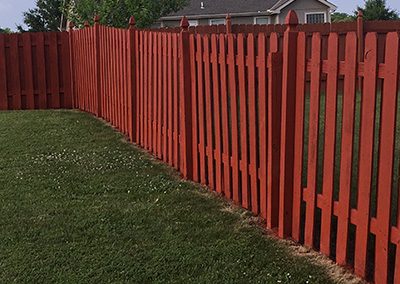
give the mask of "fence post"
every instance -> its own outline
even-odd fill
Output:
[[[179,40],[179,44],[180,76],[180,121],[182,149],[181,170],[185,179],[193,179],[193,160],[192,137],[192,117],[191,86],[191,77],[190,54],[190,47],[189,40],[190,34],[188,30],[189,26],[189,23],[186,17],[183,17],[181,21],[181,30]]]
[[[295,118],[296,73],[297,63],[297,48],[298,30],[297,32],[298,19],[297,15],[292,9],[286,17],[285,24],[287,25],[283,41],[283,62],[282,85],[281,134],[280,174],[279,212],[279,228],[278,232],[279,236],[283,238],[291,235],[292,224],[293,188],[294,160],[294,150]]]
[[[131,142],[138,143],[136,135],[136,130],[137,114],[138,116],[137,109],[137,104],[136,81],[136,72],[135,74],[136,66],[136,37],[135,18],[132,16],[129,20],[129,54],[128,54],[130,61],[130,65],[128,69],[128,76],[129,84],[128,82],[129,94],[129,104],[130,108],[129,115],[129,134]]]
[[[267,184],[267,224],[268,228],[273,229],[279,227],[279,204],[280,152],[281,119],[282,97],[282,53],[278,51],[278,37],[274,32],[270,37],[270,52],[268,58],[268,135],[267,158],[267,175],[269,180]]]
[[[97,107],[97,111],[96,114],[98,117],[102,117],[102,92],[101,83],[100,62],[100,23],[99,25],[100,18],[97,14],[94,18],[94,27],[95,49],[95,57],[96,83]]]
[[[75,79],[74,64],[74,60],[73,41],[73,36],[74,24],[73,22],[69,22],[68,27],[69,42],[70,58],[70,62],[71,90],[72,107],[74,110],[77,106],[76,107],[75,88]]]

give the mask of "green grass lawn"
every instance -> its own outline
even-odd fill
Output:
[[[31,112],[0,112],[0,283],[44,283],[57,282],[80,283],[128,282],[135,283],[163,282],[200,283],[331,283],[326,268],[315,265],[306,257],[293,257],[287,248],[273,238],[264,236],[261,229],[244,221],[243,212],[227,210],[228,204],[195,185],[179,180],[169,168],[151,160],[148,155],[124,142],[123,137],[101,122],[86,114],[69,111],[49,111]]]

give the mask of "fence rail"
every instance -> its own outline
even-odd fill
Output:
[[[135,143],[181,172],[184,177],[202,184],[258,215],[282,238],[290,238],[320,251],[342,265],[353,268],[357,275],[377,283],[400,283],[400,206],[399,183],[400,165],[399,38],[400,22],[363,22],[360,14],[357,22],[327,25],[299,25],[296,14],[290,11],[284,26],[232,26],[228,23],[226,27],[190,28],[185,17],[179,29],[143,30],[136,29],[133,17],[128,30],[101,26],[97,16],[93,27],[87,23],[83,30],[72,30],[68,33],[30,35],[33,44],[25,41],[28,36],[0,36],[0,69],[0,98],[3,108],[69,107],[73,98],[73,107],[89,112],[108,121]],[[32,68],[47,75],[45,84],[34,76],[33,85],[44,87],[47,100],[45,104],[32,103],[32,95],[27,97],[29,104],[15,103],[15,81],[24,82],[17,90],[25,90],[31,81],[19,74],[35,74]],[[20,63],[30,57],[26,49],[40,53],[30,66]],[[17,59],[26,72],[16,71],[12,61]],[[55,104],[52,95],[63,92],[64,99]],[[12,45],[19,46],[19,54],[12,49]],[[39,59],[46,63],[38,64]]]

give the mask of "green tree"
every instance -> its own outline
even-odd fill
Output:
[[[25,12],[23,14],[24,19],[23,20],[24,24],[28,27],[28,31],[36,32],[41,31],[55,31],[59,30],[62,20],[64,19],[62,11],[64,11],[63,7],[67,4],[65,0],[36,0],[36,7]],[[24,30],[22,26],[17,26],[18,30],[22,32]]]
[[[358,7],[356,12],[355,10],[355,15],[357,15],[359,9],[363,12],[364,18],[366,20],[394,20],[399,19],[399,15],[397,11],[393,10],[386,6],[386,1],[384,0],[366,0],[365,3],[364,7]]]
[[[346,13],[336,12],[331,15],[331,18],[332,22],[347,22],[354,21],[356,19],[355,17],[350,15]]]
[[[8,33],[6,34],[11,33],[12,33],[12,30],[9,28],[1,28],[0,26],[0,33]]]
[[[187,0],[71,0],[66,8],[66,14],[68,14],[68,19],[74,22],[78,26],[82,26],[85,21],[88,20],[92,22],[95,15],[99,15],[101,23],[107,25],[117,27],[126,27],[130,16],[135,16],[137,22],[137,26],[142,27],[149,26],[162,16],[179,9],[185,5]]]

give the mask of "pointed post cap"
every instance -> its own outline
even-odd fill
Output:
[[[84,27],[86,28],[90,27],[89,21],[86,20],[84,23]]]
[[[181,21],[180,25],[183,30],[187,30],[189,27],[189,22],[186,16],[184,16],[181,20]]]
[[[363,18],[363,12],[361,9],[359,10],[358,11],[357,17],[359,18]]]
[[[298,17],[295,11],[294,10],[290,10],[285,19],[285,24],[291,26],[298,25],[299,23]]]
[[[75,26],[74,22],[70,21],[68,24],[68,28],[69,30],[73,30]]]
[[[129,26],[130,28],[134,28],[136,24],[136,21],[134,16],[131,16],[129,20]]]
[[[93,19],[95,24],[98,24],[100,21],[100,16],[99,15],[95,15]]]

